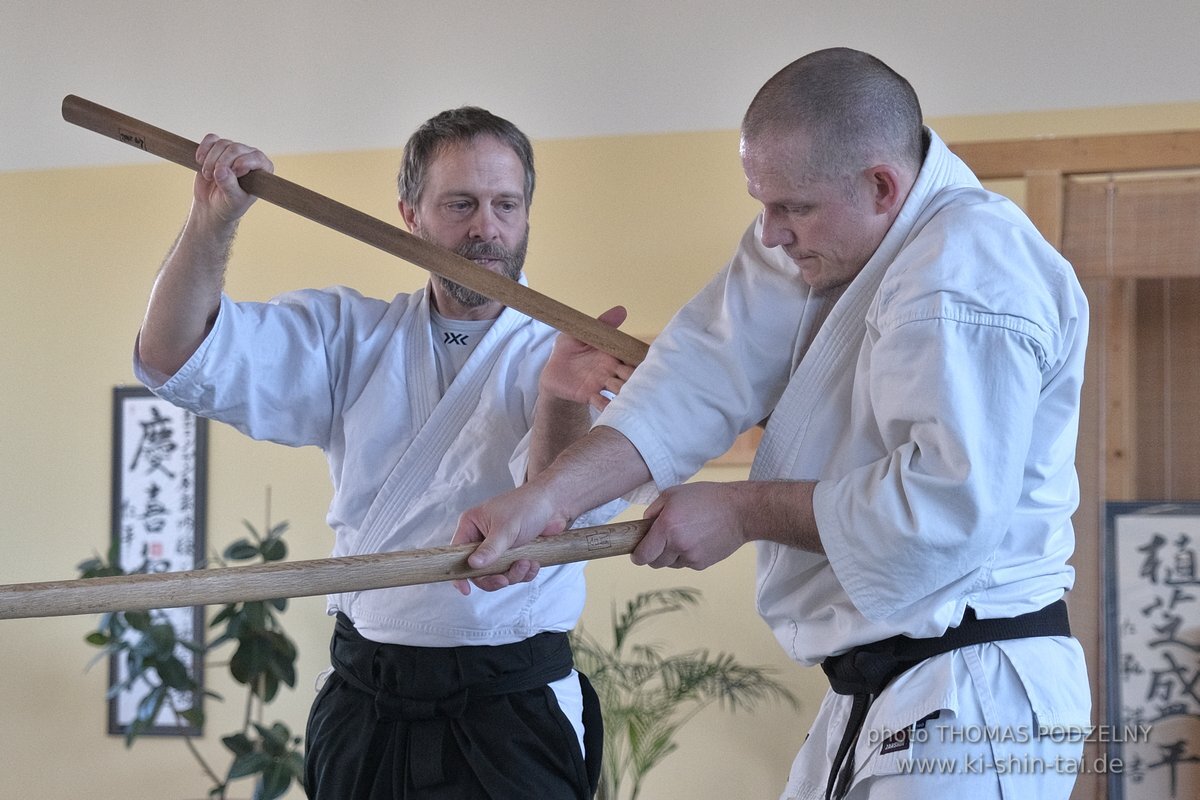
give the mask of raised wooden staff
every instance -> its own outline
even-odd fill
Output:
[[[247,192],[405,260],[543,322],[634,366],[642,362],[648,346],[643,342],[551,298],[486,269],[465,258],[364,213],[270,173],[252,171],[238,181]],[[79,97],[69,94],[62,102],[62,117],[67,121],[125,143],[195,171],[197,143]]]
[[[556,536],[541,537],[505,553],[495,564],[483,569],[469,568],[466,558],[476,547],[472,544],[411,551],[246,566],[0,586],[0,619],[60,616],[264,600],[411,585],[476,577],[503,572],[517,560],[530,559],[546,566],[631,553],[649,526],[649,520],[639,520],[571,530]]]

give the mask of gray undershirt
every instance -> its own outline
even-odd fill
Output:
[[[430,309],[434,353],[437,366],[440,391],[443,396],[480,341],[495,321],[494,319],[478,320],[463,320],[449,319]]]

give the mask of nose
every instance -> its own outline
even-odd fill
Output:
[[[500,233],[499,220],[494,209],[488,204],[480,204],[477,208],[471,219],[468,232],[470,238],[486,241],[498,240]]]
[[[764,207],[761,239],[764,246],[769,248],[793,244],[795,239],[790,229],[785,225],[780,213]]]

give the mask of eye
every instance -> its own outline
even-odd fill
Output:
[[[445,203],[445,208],[449,211],[457,213],[464,213],[470,211],[473,205],[467,200],[456,200]]]
[[[807,216],[813,209],[812,204],[796,203],[773,203],[765,206],[769,214],[779,219],[786,218],[792,219]]]
[[[521,207],[521,205],[518,201],[510,200],[504,200],[497,204],[499,209],[504,212],[509,213],[518,211]]]

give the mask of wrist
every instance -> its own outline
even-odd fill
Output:
[[[575,510],[570,497],[570,482],[562,469],[556,469],[556,464],[552,464],[524,485],[534,493],[530,500],[543,510],[542,512],[548,520],[564,520],[567,527],[580,512]]]
[[[221,246],[231,243],[235,236],[240,222],[240,217],[229,218],[220,213],[209,204],[193,200],[188,219],[183,230],[183,236],[196,239],[197,243],[204,242]]]
[[[543,404],[559,410],[582,404],[572,396],[571,387],[567,386],[560,377],[556,379],[554,365],[549,363],[542,371],[538,383],[538,397]]]
[[[539,382],[537,403],[542,409],[554,413],[568,413],[572,410],[584,405],[558,391],[551,385]]]
[[[725,501],[730,509],[731,516],[736,520],[736,529],[742,544],[766,538],[764,522],[770,511],[765,504],[767,500],[765,489],[765,482],[748,480],[733,482],[726,485],[729,490]]]

